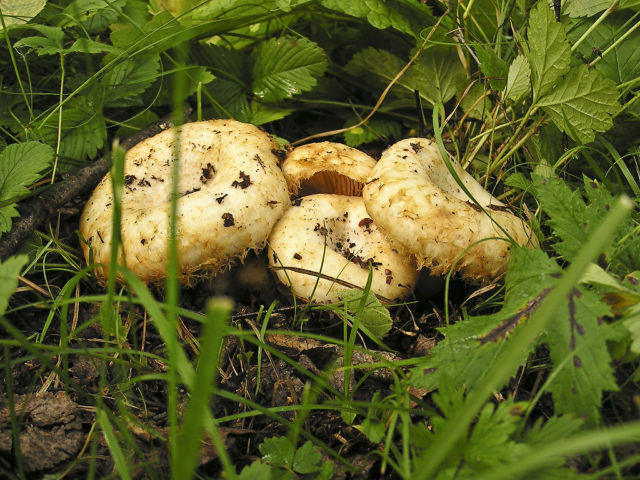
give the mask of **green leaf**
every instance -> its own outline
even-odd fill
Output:
[[[243,468],[239,476],[239,480],[271,480],[272,476],[272,470],[270,466],[257,460],[251,464]]]
[[[322,455],[318,448],[310,441],[307,441],[296,451],[292,467],[295,472],[302,474],[309,474],[318,471],[322,462]]]
[[[105,52],[109,52],[113,53],[121,51],[117,48],[111,45],[85,38],[80,38],[74,42],[71,46],[64,51],[70,53],[77,52],[89,54],[97,54]]]
[[[530,17],[528,33],[529,59],[532,71],[533,91],[534,102],[541,96],[548,92],[561,78],[569,70],[570,52],[570,46],[566,39],[564,27],[560,23],[556,22],[554,14],[545,1],[539,1],[532,11]]]
[[[494,90],[501,90],[505,88],[509,69],[509,65],[492,50],[478,46],[474,47],[474,48],[479,61],[479,65],[483,73],[488,80]]]
[[[366,301],[360,317],[360,327],[364,330],[378,338],[384,337],[390,330],[393,322],[388,310],[382,305],[373,292],[368,291]],[[347,311],[352,315],[356,315],[359,309],[363,293],[362,291],[355,289],[340,289],[338,296],[342,299],[346,306]],[[341,315],[343,309],[335,310],[336,314]]]
[[[541,97],[537,103],[548,114],[559,129],[565,132],[578,142],[585,143],[593,141],[595,137],[595,132],[605,132],[613,125],[612,116],[620,108],[616,86],[611,80],[605,79],[598,73],[594,71],[589,71],[585,64],[571,69],[570,73],[549,93]]]
[[[74,0],[66,6],[62,13],[59,25],[64,27],[75,26],[81,26],[83,30],[91,34],[103,32],[107,27],[116,22],[128,0]]]
[[[100,80],[104,90],[104,101],[106,106],[125,106],[140,105],[142,101],[140,95],[151,85],[156,81],[159,75],[160,65],[159,53],[150,52],[128,57],[108,70],[104,77]]]
[[[601,398],[604,390],[618,390],[611,364],[611,360],[607,346],[607,341],[616,339],[618,335],[610,325],[601,319],[610,313],[610,307],[602,302],[599,295],[586,288],[577,288],[569,297],[565,312],[558,312],[559,321],[551,322],[544,340],[548,345],[554,366],[552,373],[553,379],[549,387],[552,394],[556,413],[577,415],[584,418],[592,425],[597,424],[600,414]]]
[[[269,463],[278,466],[290,467],[294,458],[295,450],[294,446],[287,437],[272,437],[270,438],[265,438],[258,448],[260,452],[263,456],[262,459]]]
[[[10,230],[12,223],[11,218],[18,216],[15,206],[15,200],[30,193],[28,187],[41,178],[40,173],[51,165],[54,155],[54,150],[49,146],[36,141],[8,145],[0,154],[0,201],[10,203],[0,208],[0,233]]]
[[[40,32],[44,36],[36,36],[26,37],[18,41],[13,45],[17,48],[25,46],[34,49],[38,55],[50,55],[60,53],[64,51],[63,43],[64,33],[62,28],[42,25],[34,25],[33,28]]]
[[[492,103],[488,96],[484,86],[478,82],[473,84],[460,100],[460,106],[470,118],[481,120],[486,119],[490,112]]]
[[[504,97],[516,101],[527,94],[529,94],[531,90],[531,85],[530,81],[531,71],[529,63],[526,57],[522,55],[518,55],[510,65],[507,79],[507,83],[504,94]]]
[[[618,84],[633,80],[640,76],[640,51],[637,47],[640,43],[640,31],[636,30],[610,52],[599,60],[595,65],[595,69],[605,77],[612,80]],[[630,12],[618,11],[611,14],[590,33],[582,43],[578,46],[578,50],[588,61],[595,60],[594,49],[603,51],[621,36],[629,28]],[[572,41],[577,41],[587,29],[591,26],[591,22],[583,22],[578,25],[570,32],[569,37]]]
[[[22,268],[28,260],[27,255],[20,255],[16,256],[10,257],[0,264],[0,285],[3,285],[0,288],[0,316],[4,314],[7,308],[9,300],[11,296],[17,287],[18,283],[18,276],[20,273]]]
[[[397,91],[401,88],[405,89],[404,95],[410,95],[412,99],[417,89],[421,97],[432,106],[438,103],[444,103],[453,97],[464,78],[464,70],[450,48],[444,47],[435,47],[425,51],[395,84]],[[370,77],[372,73],[384,80],[384,84],[389,83],[407,63],[386,50],[379,50],[369,47],[355,54],[346,67],[348,73],[357,78]]]
[[[358,18],[365,18],[374,27],[380,29],[392,27],[402,32],[417,36],[426,28],[434,24],[435,20],[428,6],[420,2],[408,2],[400,0],[367,0],[353,1],[331,0],[321,0],[322,5],[333,10],[342,12]]]
[[[79,102],[62,110],[61,144],[59,153],[60,159],[63,163],[74,163],[81,162],[89,158],[94,158],[103,146],[107,136],[105,121],[100,111],[90,110],[90,105],[84,105]],[[45,124],[40,127],[40,132],[45,142],[52,146],[56,145],[58,134],[58,115],[52,115]]]
[[[386,429],[385,424],[381,421],[377,419],[373,418],[366,418],[361,425],[354,425],[355,428],[363,433],[371,443],[377,444],[383,439],[386,433]]]
[[[592,16],[605,10],[612,4],[612,0],[567,0],[562,9],[562,13],[574,18],[579,17]]]
[[[46,0],[3,0],[0,4],[0,12],[2,13],[5,25],[7,26],[27,23],[39,13],[46,6]],[[0,23],[0,30],[2,29],[2,25]]]
[[[317,44],[303,38],[283,37],[276,39],[271,39],[262,43],[252,52],[253,66],[253,82],[252,89],[255,96],[266,102],[276,102],[310,90],[317,84],[317,78],[323,74],[327,67],[327,58],[325,53]]]

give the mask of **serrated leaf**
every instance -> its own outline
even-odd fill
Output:
[[[15,206],[16,199],[29,193],[28,187],[41,178],[40,173],[51,165],[54,155],[54,150],[49,146],[36,141],[8,145],[0,154],[0,202],[11,202],[0,209],[0,233],[10,230],[12,222],[11,218],[18,216]]]
[[[583,417],[591,424],[596,424],[599,418],[602,393],[606,390],[618,390],[606,341],[615,339],[619,336],[610,325],[602,321],[602,317],[610,314],[610,307],[601,302],[599,295],[586,288],[577,288],[570,296],[565,312],[559,312],[561,321],[550,322],[544,342],[548,344],[554,367],[552,373],[553,379],[549,386],[554,401],[555,411],[560,414],[572,414]]]
[[[241,480],[271,480],[272,476],[272,470],[270,466],[257,460],[249,465],[244,467],[240,473],[239,478]]]
[[[531,90],[531,85],[530,81],[531,71],[528,59],[522,55],[518,55],[510,65],[505,90],[504,97],[516,101],[527,94],[529,94]]]
[[[496,408],[490,403],[486,405],[480,413],[471,434],[468,444],[465,449],[464,456],[465,462],[472,471],[500,466],[528,454],[531,450],[529,446],[517,443],[513,438],[521,419],[518,414],[524,410],[524,404],[517,403],[510,399],[498,404]]]
[[[446,102],[454,96],[460,84],[464,79],[464,72],[457,58],[451,55],[451,50],[444,48],[438,48],[434,47],[421,55],[416,61],[395,84],[395,88],[401,88],[405,90],[404,94],[413,97],[415,90],[419,92],[421,98],[433,105]],[[383,80],[385,85],[395,78],[405,65],[407,63],[386,50],[380,50],[369,47],[354,55],[346,67],[347,71],[355,77],[371,76],[371,72]]]
[[[621,42],[608,54],[602,57],[595,65],[595,69],[605,77],[619,84],[633,80],[640,76],[640,51],[637,47],[640,43],[640,31],[636,30],[626,37],[625,41]],[[628,22],[632,16],[630,12],[618,11],[612,13],[594,29],[578,47],[578,51],[589,61],[595,60],[597,55],[594,51],[603,51],[616,41],[629,27]],[[572,41],[577,41],[586,31],[591,26],[591,22],[584,22],[572,29],[569,36]]]
[[[100,111],[91,111],[89,105],[82,105],[78,102],[77,106],[63,108],[62,115],[61,142],[59,154],[61,162],[66,163],[81,162],[89,158],[94,158],[97,154],[98,150],[102,148],[107,137],[105,121]],[[58,134],[58,116],[53,114],[40,129],[41,136],[49,145],[56,146]]]
[[[294,471],[300,474],[309,474],[318,471],[322,462],[322,455],[318,448],[310,441],[307,441],[296,451],[292,467]]]
[[[434,24],[435,20],[429,7],[419,2],[409,2],[398,0],[367,0],[353,1],[331,0],[321,0],[322,5],[333,10],[342,12],[358,18],[365,18],[374,27],[380,29],[392,27],[402,32],[418,36],[422,30]]]
[[[20,273],[22,268],[28,260],[27,255],[19,255],[10,257],[0,264],[0,315],[4,315],[8,305],[11,296],[17,287],[18,283],[18,276]]]
[[[565,35],[564,27],[560,23],[556,22],[554,14],[545,1],[539,1],[531,12],[527,36],[529,49],[529,60],[531,64],[534,102],[553,87],[569,69],[570,53],[570,47]]]
[[[46,6],[46,0],[3,0],[0,4],[0,12],[2,13],[4,20],[4,24],[7,26],[27,23],[39,13]],[[2,26],[0,23],[0,30],[2,30]]]
[[[284,118],[290,114],[293,110],[292,109],[280,108],[270,105],[262,104],[254,101],[250,103],[249,115],[246,121],[254,125],[258,126]]]
[[[616,86],[611,80],[605,79],[597,72],[591,71],[584,65],[572,68],[570,73],[549,93],[541,97],[537,103],[548,114],[559,129],[565,132],[575,140],[581,143],[587,143],[593,141],[595,137],[595,132],[605,132],[613,125],[612,116],[620,108]]]
[[[111,68],[100,81],[104,89],[104,100],[106,106],[129,106],[139,104],[143,101],[139,96],[151,85],[156,81],[159,75],[160,65],[159,53],[152,52],[128,57]]]
[[[42,34],[42,36],[36,36],[26,37],[19,40],[13,45],[17,48],[26,47],[34,49],[38,55],[50,55],[60,53],[64,51],[63,41],[64,35],[62,28],[42,25],[35,25],[32,27]]]
[[[65,52],[70,53],[77,52],[89,54],[96,54],[106,52],[114,53],[121,50],[111,45],[89,39],[85,38],[80,38],[73,43],[69,48],[65,49]]]
[[[377,419],[373,418],[366,418],[361,425],[354,425],[354,427],[365,435],[370,442],[376,444],[380,442],[384,437],[386,433],[386,429],[385,424],[381,421]]]
[[[283,37],[276,39],[271,39],[262,43],[252,52],[253,66],[253,82],[252,89],[255,96],[266,102],[276,102],[310,90],[317,84],[317,78],[323,74],[328,65],[326,55],[322,49],[316,44],[303,38]]]
[[[501,90],[505,88],[508,73],[509,65],[492,50],[478,46],[477,45],[474,49],[478,58],[480,67],[483,73],[488,80],[494,90]]]
[[[611,0],[567,0],[562,9],[562,13],[574,18],[580,17],[591,16],[601,12],[609,8],[612,2]]]
[[[283,466],[290,467],[294,457],[295,450],[294,446],[287,437],[273,437],[269,438],[265,438],[263,442],[258,447],[260,452],[263,456],[262,459],[276,466]]]
[[[388,310],[382,305],[373,292],[368,291],[363,310],[362,309],[360,320],[360,327],[367,332],[378,338],[384,337],[390,330],[393,322]],[[341,289],[338,293],[339,298],[341,298],[346,306],[347,311],[354,316],[358,313],[363,295],[362,291],[354,289]],[[341,309],[335,311],[336,314],[342,315]]]
[[[66,6],[62,13],[59,25],[64,27],[73,26],[81,26],[83,30],[91,34],[101,32],[110,25],[116,22],[126,4],[126,0],[110,0],[107,2],[104,0],[74,0]]]

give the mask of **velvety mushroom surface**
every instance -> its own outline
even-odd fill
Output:
[[[355,196],[360,196],[365,182],[371,169],[375,166],[376,161],[368,155],[363,152],[345,145],[331,142],[318,142],[304,145],[297,147],[288,153],[282,167],[283,173],[292,194],[303,196],[318,193],[332,193]]]
[[[420,267],[428,267],[432,274],[445,274],[451,269],[456,259],[465,249],[469,249],[454,268],[467,278],[480,282],[493,280],[504,272],[508,262],[511,242],[503,239],[510,237],[519,245],[538,246],[537,240],[526,223],[509,211],[508,207],[493,197],[472,177],[453,161],[455,171],[466,187],[487,213],[483,212],[465,193],[456,182],[443,160],[434,141],[422,138],[411,138],[400,141],[386,150],[370,175],[363,192],[367,212],[395,245],[412,253]],[[483,241],[471,247],[475,242],[494,237],[502,238]]]
[[[173,163],[179,158],[178,243],[180,270],[184,281],[193,273],[203,269],[215,271],[225,266],[235,257],[243,257],[249,249],[262,248],[276,221],[290,204],[289,193],[275,154],[279,146],[271,137],[257,127],[232,120],[212,120],[186,124],[178,129],[171,128],[134,146],[126,155],[121,224],[123,255],[118,261],[123,263],[145,282],[156,282],[166,277],[166,263],[168,244],[168,225],[170,213],[170,194]],[[96,187],[81,216],[80,232],[88,244],[82,247],[88,263],[92,251],[93,263],[101,264],[96,271],[98,278],[104,278],[110,257],[112,207],[113,203],[111,179],[109,174]]]
[[[269,240],[269,262],[281,282],[292,287],[297,297],[318,302],[335,302],[339,300],[339,291],[354,285],[363,289],[367,282],[371,265],[373,269],[371,291],[389,300],[403,297],[413,289],[417,274],[416,267],[409,255],[404,255],[393,248],[374,224],[365,209],[362,197],[358,197],[330,194],[317,194],[301,198],[288,209],[276,225]]]

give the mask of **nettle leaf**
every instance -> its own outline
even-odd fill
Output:
[[[595,132],[604,132],[613,126],[612,115],[619,111],[618,94],[615,83],[602,77],[598,72],[590,71],[584,64],[571,69],[570,73],[549,93],[541,97],[537,103],[548,114],[559,129],[565,132],[575,140],[582,143],[587,143],[595,140]]]
[[[128,57],[111,68],[100,81],[104,89],[104,101],[106,106],[125,106],[140,105],[142,102],[140,95],[151,85],[156,81],[159,75],[160,67],[160,60],[159,53],[155,52],[150,52]],[[112,57],[108,56],[104,61],[109,62]]]
[[[595,69],[605,77],[612,80],[618,84],[628,82],[640,76],[640,51],[637,47],[640,43],[640,31],[635,30],[624,41],[620,43],[607,55],[602,57],[595,65]],[[611,14],[591,32],[587,37],[578,47],[578,51],[587,59],[595,59],[594,49],[605,50],[624,33],[630,27],[627,23],[632,16],[630,12],[618,11]],[[592,22],[582,22],[568,34],[572,41],[578,40],[586,30],[592,26]]]
[[[19,215],[15,208],[17,199],[29,193],[28,187],[41,178],[41,172],[50,166],[54,157],[54,150],[48,145],[39,142],[32,141],[8,145],[0,154],[0,202],[9,202],[9,204],[0,208],[0,234],[10,230],[12,223],[12,218]]]
[[[611,0],[567,0],[562,9],[562,13],[574,18],[579,17],[591,16],[606,10],[612,4]]]
[[[474,49],[478,58],[480,67],[483,73],[488,80],[494,90],[501,90],[505,88],[508,74],[509,65],[492,50],[478,46],[477,45]]]
[[[46,0],[3,0],[0,4],[0,10],[2,13],[4,20],[4,24],[7,26],[27,23],[39,13],[46,6]],[[0,30],[2,30],[2,24],[0,24]]]
[[[346,144],[352,147],[382,139],[391,144],[396,139],[400,138],[402,131],[401,125],[396,121],[377,118],[373,118],[363,125],[352,129],[344,133],[344,137]],[[354,117],[345,123],[345,128],[357,124],[358,120]]]
[[[64,37],[64,33],[61,27],[56,27],[41,25],[33,25],[33,28],[43,35],[41,36],[36,36],[26,37],[19,40],[13,45],[17,48],[26,47],[34,49],[38,55],[50,55],[60,53],[64,51],[63,41]]]
[[[63,108],[62,118],[61,141],[59,156],[62,164],[74,164],[96,156],[98,151],[102,148],[107,137],[105,121],[100,111],[92,110],[89,105],[81,105],[79,101],[75,106]],[[42,138],[50,145],[56,145],[58,134],[58,114],[51,116],[45,124],[40,127]]]
[[[253,81],[252,90],[257,97],[266,102],[276,102],[310,90],[317,84],[317,78],[323,74],[328,64],[325,52],[315,43],[303,38],[284,37],[276,39],[271,39],[262,43],[252,51],[253,67]]]
[[[380,29],[392,27],[402,32],[418,36],[422,30],[434,24],[435,20],[428,6],[420,2],[408,2],[400,0],[366,0],[356,1],[330,0],[321,0],[322,5],[333,10],[342,12],[355,17],[364,18],[374,27]]]
[[[507,80],[507,84],[504,93],[504,97],[516,101],[522,97],[530,93],[531,89],[531,81],[530,83],[531,70],[528,59],[522,55],[518,55],[510,65]]]
[[[556,22],[554,14],[545,1],[539,1],[531,12],[527,36],[529,49],[529,60],[531,65],[534,101],[549,91],[569,69],[570,53],[570,47],[565,35],[564,27],[560,23]]]

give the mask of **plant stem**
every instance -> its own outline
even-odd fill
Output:
[[[598,57],[595,60],[588,64],[588,67],[591,68],[599,62],[603,58],[614,49],[636,30],[640,27],[640,21],[637,22],[620,37],[611,45]]]
[[[584,33],[571,47],[571,52],[575,51],[580,44],[597,28],[599,24],[607,18],[609,14],[611,14],[615,9],[618,3],[618,0],[614,0],[612,3],[601,15]]]

